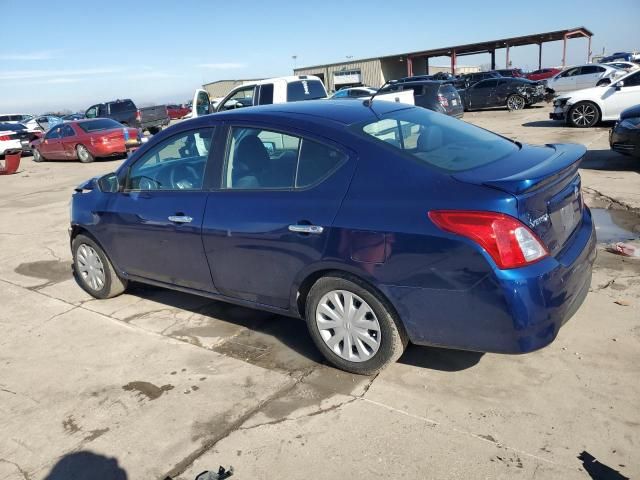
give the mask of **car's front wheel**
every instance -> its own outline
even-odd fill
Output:
[[[524,98],[520,95],[516,94],[511,94],[507,99],[506,105],[509,110],[521,110],[526,106],[526,102]]]
[[[88,293],[94,297],[100,299],[104,299],[114,297],[124,292],[127,285],[127,281],[119,277],[110,261],[101,247],[89,237],[79,234],[74,239],[72,243],[72,250],[74,270],[76,279],[81,287]]]
[[[85,146],[81,144],[79,144],[76,148],[78,159],[83,163],[90,163],[94,161],[94,157],[93,156]]]
[[[600,113],[598,107],[592,102],[585,101],[577,103],[570,108],[567,117],[567,123],[572,126],[578,128],[586,128],[595,126],[600,119]]]
[[[392,308],[385,299],[358,279],[347,275],[337,274],[320,278],[312,287],[307,298],[305,315],[309,331],[315,344],[329,362],[338,368],[357,374],[372,375],[394,362],[401,356],[408,342],[407,337]]]

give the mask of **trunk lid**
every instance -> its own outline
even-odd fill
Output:
[[[581,181],[578,172],[579,165],[587,149],[581,145],[555,144],[542,147],[523,145],[518,152],[508,157],[475,169],[452,175],[459,181],[490,187],[512,194],[517,200],[518,218],[535,232],[545,244],[552,255],[561,250],[581,222],[584,207],[581,192]]]

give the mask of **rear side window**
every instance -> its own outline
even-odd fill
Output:
[[[356,132],[373,138],[377,141],[387,144],[425,164],[449,172],[460,172],[489,164],[516,152],[519,148],[516,144],[497,135],[464,122],[420,108],[412,108],[391,113],[380,120],[355,126]]]
[[[479,89],[484,89],[493,88],[497,86],[497,80],[484,80],[482,81],[477,83],[474,88]]]
[[[317,80],[301,80],[288,83],[287,88],[287,100],[290,102],[326,98],[326,93],[323,83]]]
[[[266,105],[273,104],[274,85],[270,83],[266,84],[260,85],[260,90],[259,105]]]
[[[126,100],[124,101],[111,103],[110,106],[111,113],[118,113],[127,111],[136,110],[136,108],[134,104],[131,100]]]
[[[298,188],[304,188],[312,185],[331,175],[341,164],[347,160],[347,155],[331,147],[303,138],[300,150],[295,186]]]
[[[222,187],[229,189],[285,189],[304,188],[316,184],[331,175],[347,159],[347,155],[329,146],[304,138],[279,132],[255,128],[233,127],[230,137]]]

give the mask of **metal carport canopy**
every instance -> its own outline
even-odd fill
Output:
[[[507,38],[481,42],[413,52],[407,53],[408,63],[408,68],[411,69],[411,59],[417,57],[425,57],[450,56],[452,61],[452,74],[455,69],[455,58],[458,56],[470,55],[484,53],[492,53],[492,68],[495,68],[495,50],[502,48],[507,49],[507,65],[509,61],[508,51],[510,47],[529,45],[535,44],[539,45],[540,50],[539,61],[539,68],[541,68],[541,47],[543,43],[561,40],[565,42],[563,53],[563,67],[566,62],[566,40],[573,38],[586,37],[589,39],[589,44],[587,56],[587,62],[590,58],[590,41],[593,34],[590,30],[584,27],[574,28]],[[390,55],[381,58],[388,58],[397,57],[400,55]],[[411,75],[413,72],[407,72]]]

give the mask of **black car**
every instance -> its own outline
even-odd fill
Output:
[[[458,118],[462,117],[464,113],[463,104],[459,94],[455,87],[451,84],[439,81],[423,80],[414,80],[390,84],[379,91],[383,94],[391,92],[413,90],[415,105],[434,111]]]
[[[475,72],[477,73],[464,74],[454,81],[454,85],[459,89],[468,88],[483,80],[495,78],[501,78],[502,76],[495,72]]]
[[[521,69],[517,68],[512,68],[508,69],[503,69],[493,70],[488,73],[495,73],[503,77],[509,77],[516,78],[525,77],[524,73]]]
[[[460,95],[464,103],[465,110],[479,109],[497,107],[506,107],[510,110],[518,110],[539,102],[544,100],[545,93],[545,89],[542,83],[520,78],[500,77],[483,80],[468,88],[463,90],[459,90]]]
[[[619,153],[636,157],[640,157],[640,104],[636,106],[626,109],[621,113],[620,118],[610,133],[610,145],[611,149]]]
[[[121,99],[91,106],[84,114],[85,118],[109,118],[119,122],[125,126],[147,130],[151,133],[155,134],[170,123],[170,119],[165,105],[154,106],[142,108],[138,108],[132,100],[128,99]]]

